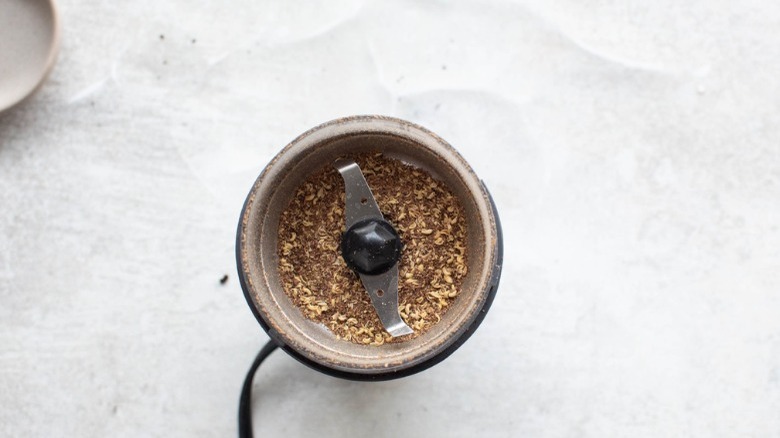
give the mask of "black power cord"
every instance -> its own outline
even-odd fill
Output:
[[[279,347],[274,341],[268,341],[258,353],[245,378],[240,398],[238,418],[238,434],[239,438],[253,438],[252,423],[252,405],[251,400],[253,380],[255,373],[264,360],[274,351]]]

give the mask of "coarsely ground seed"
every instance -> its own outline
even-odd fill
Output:
[[[415,332],[400,338],[393,338],[385,331],[357,274],[348,268],[340,253],[341,236],[346,231],[344,214],[345,192],[343,180],[335,168],[329,164],[309,178],[298,189],[290,203],[281,215],[278,236],[279,271],[285,292],[307,318],[325,325],[339,338],[361,344],[381,345],[386,342],[411,339],[425,332],[438,322],[458,295],[467,272],[466,238],[467,232],[463,210],[457,199],[445,185],[420,169],[376,153],[353,156],[363,172],[385,218],[396,227],[404,245],[399,263],[399,310],[404,320]]]

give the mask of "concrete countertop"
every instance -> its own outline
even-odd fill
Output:
[[[432,129],[460,150],[493,192],[505,227],[505,269],[496,302],[479,331],[448,360],[421,374],[398,381],[370,384],[336,380],[307,369],[284,354],[275,352],[256,378],[255,428],[261,436],[720,437],[780,437],[780,3],[768,1],[607,2],[486,0],[458,2],[399,1],[229,2],[60,0],[64,38],[58,63],[41,92],[0,120],[0,436],[234,437],[238,397],[245,370],[266,338],[245,302],[235,275],[234,232],[243,199],[260,170],[283,145],[313,125],[345,115],[378,113],[404,118]]]

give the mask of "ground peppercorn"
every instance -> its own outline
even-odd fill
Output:
[[[285,292],[308,319],[324,324],[340,339],[362,344],[378,345],[411,339],[425,332],[438,322],[459,294],[467,271],[466,237],[467,231],[462,207],[449,188],[423,170],[377,153],[349,156],[359,164],[386,220],[394,225],[404,245],[399,265],[399,310],[404,321],[414,330],[412,334],[395,339],[385,331],[357,274],[348,268],[340,253],[340,239],[345,230],[344,206],[345,202],[344,184],[336,169],[329,165],[314,173],[298,188],[289,204],[281,214],[278,232],[278,267]]]

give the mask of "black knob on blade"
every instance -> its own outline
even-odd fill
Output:
[[[342,237],[341,246],[342,255],[348,266],[359,273],[369,275],[377,275],[385,272],[394,266],[400,258],[402,246],[401,240],[397,232],[391,224],[385,220],[372,218],[362,220],[351,226]]]

